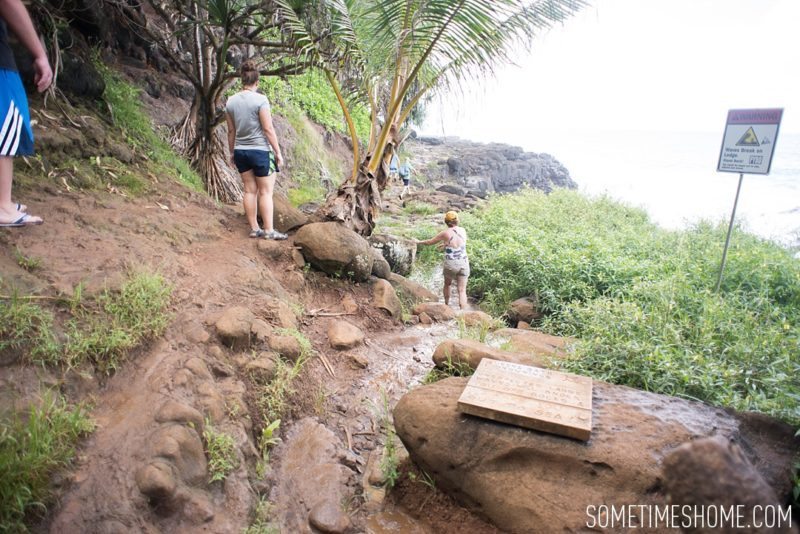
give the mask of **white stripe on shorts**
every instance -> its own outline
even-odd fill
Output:
[[[18,110],[12,101],[3,124],[2,129],[0,129],[0,143],[5,141],[0,149],[0,156],[8,156],[14,154],[19,143],[19,134],[21,130],[22,120]]]

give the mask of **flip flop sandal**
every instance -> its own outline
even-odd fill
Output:
[[[25,213],[27,212],[27,206],[18,202],[16,204],[16,209],[18,212]]]
[[[252,230],[249,235],[250,238],[261,238],[265,237],[266,233],[263,230],[260,229],[256,230]]]
[[[8,223],[0,223],[0,227],[15,227],[30,226],[39,225],[43,224],[44,220],[31,220],[34,218],[29,214],[25,213],[15,221]]]

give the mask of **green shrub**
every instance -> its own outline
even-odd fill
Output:
[[[536,294],[546,316],[542,325],[549,332],[578,337],[577,358],[567,361],[566,367],[604,380],[746,410],[757,410],[794,422],[800,422],[798,403],[800,396],[800,341],[800,263],[785,248],[735,229],[720,293],[713,292],[727,226],[702,223],[682,232],[666,231],[653,224],[643,212],[603,198],[589,198],[572,191],[556,191],[549,195],[528,191],[513,196],[495,197],[485,209],[461,218],[470,235],[469,251],[472,271],[468,289],[481,296],[495,316],[503,312],[512,299]]]
[[[217,430],[212,426],[211,421],[207,418],[204,425],[203,436],[205,443],[208,462],[208,468],[209,482],[211,483],[225,479],[229,473],[239,465],[234,438],[230,435]]]
[[[88,418],[84,407],[80,406],[73,408],[68,407],[62,398],[52,395],[45,395],[40,407],[34,408],[23,417],[16,416],[0,419],[0,532],[27,531],[23,520],[33,514],[43,514],[50,499],[49,485],[51,477],[56,470],[66,467],[74,457],[76,444],[81,436],[93,430],[93,425]]]

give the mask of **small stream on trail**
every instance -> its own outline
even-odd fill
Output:
[[[271,515],[282,527],[281,532],[311,532],[305,510],[311,510],[317,502],[328,502],[365,521],[360,532],[375,534],[432,532],[431,527],[415,519],[388,499],[381,462],[384,455],[387,426],[393,435],[392,412],[395,405],[406,392],[419,385],[433,367],[432,353],[443,340],[458,336],[458,329],[453,322],[408,326],[398,331],[368,336],[363,346],[352,351],[368,360],[367,367],[342,376],[339,366],[336,378],[331,377],[326,387],[326,412],[315,417],[306,417],[294,422],[272,454],[279,460],[270,477],[272,488],[268,498],[274,507]],[[395,449],[394,458],[400,463],[408,456],[398,437],[394,437]],[[436,280],[434,272],[427,281]]]

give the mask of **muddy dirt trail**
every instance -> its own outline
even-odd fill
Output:
[[[109,378],[83,371],[48,378],[70,391],[73,400],[92,399],[97,430],[84,442],[71,475],[63,481],[59,502],[37,532],[69,533],[164,532],[240,532],[250,524],[259,499],[270,502],[269,522],[281,532],[312,532],[308,516],[312,511],[323,520],[330,507],[346,514],[353,532],[490,532],[494,531],[424,483],[403,458],[402,445],[393,439],[400,474],[395,491],[385,492],[384,454],[393,406],[406,391],[419,383],[432,366],[431,355],[438,342],[458,331],[453,324],[405,327],[371,305],[371,287],[329,278],[303,267],[291,243],[248,239],[245,222],[235,208],[217,206],[203,196],[177,187],[162,186],[160,194],[136,200],[112,195],[44,194],[31,208],[45,216],[46,225],[0,235],[5,247],[42,260],[35,277],[19,269],[4,255],[3,263],[22,293],[68,294],[81,282],[87,295],[115,287],[129,269],[145,268],[160,272],[173,286],[171,321],[164,336],[131,356],[129,362]],[[256,476],[258,433],[262,424],[254,401],[253,382],[243,366],[265,347],[258,335],[246,350],[231,350],[218,339],[214,326],[222,313],[234,306],[246,307],[269,331],[296,329],[311,341],[314,353],[296,380],[280,429],[280,443],[271,451],[269,467],[263,477]],[[209,424],[235,438],[238,467],[222,482],[209,483],[201,429]],[[365,331],[367,343],[348,352],[331,349],[326,333],[330,322],[345,319]],[[163,483],[176,482],[168,498],[155,502],[142,494],[142,485]],[[5,381],[21,395],[31,387],[22,380],[12,386],[8,369]],[[29,372],[28,381],[39,379]]]

